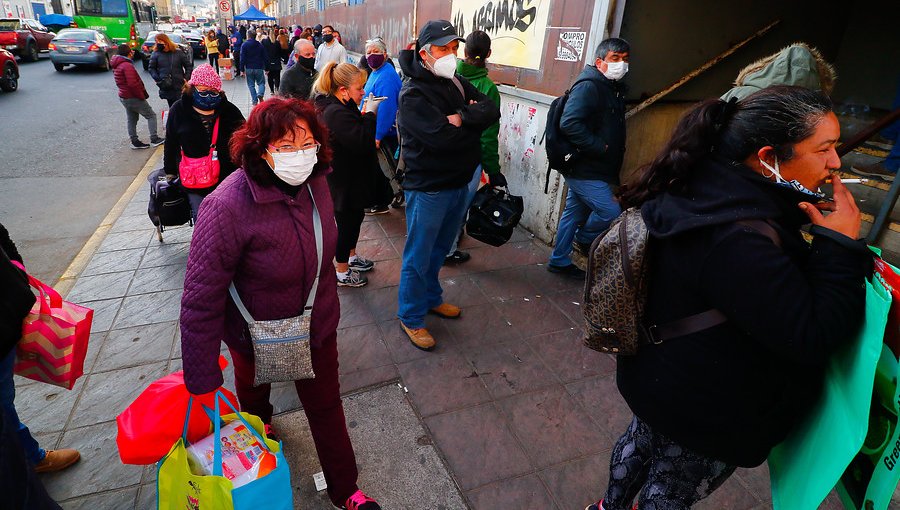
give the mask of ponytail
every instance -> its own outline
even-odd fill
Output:
[[[340,87],[344,87],[348,88],[359,81],[362,77],[366,75],[364,71],[349,63],[344,63],[328,62],[319,73],[313,85],[314,92],[319,95],[334,95]]]
[[[834,109],[830,99],[821,93],[795,86],[773,86],[757,92],[743,100],[726,102],[715,99],[704,101],[683,116],[677,125],[670,139],[653,161],[639,170],[639,176],[635,182],[622,187],[618,197],[623,208],[636,207],[664,192],[682,192],[691,179],[694,170],[701,161],[713,154],[721,158],[740,164],[763,147],[772,146],[780,160],[787,161],[793,157],[793,146],[812,135],[821,119]]]

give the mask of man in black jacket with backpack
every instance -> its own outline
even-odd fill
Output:
[[[576,148],[575,161],[564,174],[568,188],[565,208],[559,220],[555,247],[547,267],[548,271],[582,279],[585,273],[573,264],[570,257],[573,247],[585,254],[591,243],[622,212],[613,195],[613,186],[619,185],[619,174],[625,152],[625,87],[620,81],[627,71],[630,48],[624,39],[612,38],[601,42],[597,49],[595,62],[584,69],[572,87],[562,113],[559,126],[562,135]]]
[[[461,309],[443,301],[438,275],[466,212],[467,185],[481,160],[480,137],[484,129],[496,122],[501,114],[493,101],[456,73],[456,52],[462,39],[449,21],[433,20],[425,24],[420,33],[415,49],[400,52],[399,63],[407,79],[399,95],[398,122],[402,143],[401,155],[406,165],[403,183],[406,201],[407,238],[403,254],[399,291],[399,316],[402,328],[416,347],[426,350],[432,350],[436,342],[424,327],[424,315],[431,313],[447,318],[459,318]]]

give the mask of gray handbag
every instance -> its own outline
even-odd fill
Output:
[[[316,275],[302,315],[283,319],[255,321],[241,300],[233,283],[229,286],[229,292],[238,309],[248,325],[255,356],[255,386],[276,382],[291,381],[314,378],[315,374],[312,366],[310,340],[310,322],[322,264],[323,245],[322,224],[311,188],[308,187],[312,203],[313,221],[318,262]]]

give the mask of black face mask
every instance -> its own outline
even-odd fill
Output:
[[[332,42],[334,38],[333,34],[327,34],[323,36],[323,38],[324,42],[328,43]]]
[[[165,49],[165,45],[160,43],[157,43],[156,46],[156,50],[159,51],[164,51]]]
[[[315,57],[302,57],[302,56],[298,58],[298,65],[310,70],[314,69],[315,61]]]

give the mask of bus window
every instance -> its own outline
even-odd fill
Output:
[[[76,0],[75,8],[76,15],[87,16],[100,16],[123,17],[128,16],[128,9],[126,0]]]

